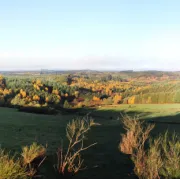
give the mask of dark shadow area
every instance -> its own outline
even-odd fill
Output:
[[[119,178],[136,178],[136,177],[133,172],[133,165],[131,159],[130,161],[130,156],[120,153],[118,147],[120,140],[120,132],[124,132],[121,126],[112,126],[100,125],[102,126],[94,127],[89,135],[89,136],[88,140],[97,142],[97,145],[84,153],[84,158],[89,169],[86,170],[78,174],[77,177],[82,178],[114,178],[112,179]],[[88,159],[92,159],[89,163]]]
[[[160,117],[148,118],[148,121],[152,123],[159,124],[179,124],[180,126],[180,113],[174,116],[173,115],[169,116]]]
[[[48,107],[34,107],[26,106],[28,107],[24,106],[20,106],[19,108],[18,106],[18,111],[22,112],[31,113],[40,114],[53,115],[57,115],[58,113],[58,111],[56,109]]]

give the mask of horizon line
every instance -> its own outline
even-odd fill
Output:
[[[97,71],[101,72],[106,71],[125,71],[140,72],[145,71],[143,72],[150,71],[155,71],[170,72],[180,72],[180,70],[166,69],[27,69],[23,68],[25,69],[9,69],[1,70],[0,68],[0,72],[33,72],[37,71],[35,72],[50,71]]]

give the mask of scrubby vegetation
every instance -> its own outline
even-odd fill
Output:
[[[161,152],[161,157],[163,161],[163,165],[161,170],[160,173],[163,176],[161,177],[168,178],[179,179],[180,177],[180,139],[178,135],[174,133],[171,137],[167,131],[165,134],[165,135],[160,138]]]
[[[23,165],[27,168],[29,177],[33,177],[35,176],[37,172],[37,168],[42,164],[46,157],[45,154],[46,156],[46,148],[44,146],[40,145],[38,145],[35,141],[33,144],[29,146],[25,146],[22,148],[22,152],[21,155],[23,159]]]
[[[11,157],[9,153],[6,153],[4,150],[0,150],[0,179],[23,179],[28,177],[28,175],[26,171],[26,168],[22,166],[21,165],[21,161],[19,160],[15,160],[15,157]]]
[[[64,149],[63,144],[61,144],[61,148],[60,146],[57,153],[57,163],[56,168],[59,174],[63,174],[64,175],[67,173],[75,174],[81,170],[82,170],[86,167],[83,167],[84,159],[82,159],[82,152],[97,144],[98,143],[94,143],[87,146],[84,145],[84,140],[86,139],[86,135],[92,126],[98,125],[95,123],[93,119],[86,117],[82,119],[77,119],[67,124],[66,133],[67,138],[69,142],[66,152]]]
[[[154,126],[155,125],[148,125],[147,124],[145,128],[144,122],[137,118],[132,119],[128,116],[124,116],[122,122],[127,133],[122,134],[122,140],[120,143],[120,151],[126,154],[130,154],[132,160],[134,164],[134,173],[141,179],[152,179],[167,178],[180,178],[180,138],[175,134],[171,137],[166,131],[165,135],[160,135],[155,139],[150,138],[150,133]]]

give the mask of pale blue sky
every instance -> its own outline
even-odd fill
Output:
[[[39,69],[43,68],[56,69],[144,69],[180,70],[180,13],[179,9],[180,5],[180,0],[0,0],[0,70],[17,69]]]

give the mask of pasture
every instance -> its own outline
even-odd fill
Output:
[[[97,142],[98,144],[85,152],[84,153],[85,165],[87,165],[87,169],[79,173],[75,178],[133,178],[135,177],[132,170],[133,166],[128,156],[119,152],[118,147],[120,139],[120,134],[124,131],[120,122],[121,117],[120,113],[126,113],[133,116],[136,115],[145,120],[156,124],[155,128],[152,132],[152,136],[155,136],[168,130],[171,132],[180,132],[180,104],[162,104],[164,105],[150,104],[146,105],[140,104],[142,105],[124,105],[100,107],[96,109],[82,110],[81,115],[90,112],[90,116],[97,122],[101,124],[101,126],[93,127],[89,134],[87,142],[92,143]],[[0,108],[0,142],[1,148],[7,149],[7,150],[20,152],[22,146],[30,144],[35,141],[44,145],[47,144],[48,150],[48,158],[41,170],[43,177],[48,178],[53,178],[53,172],[54,170],[53,165],[55,162],[57,148],[61,144],[62,137],[66,146],[65,128],[67,123],[74,118],[78,116],[78,114],[76,114],[41,115],[21,112],[15,109],[5,108]]]

